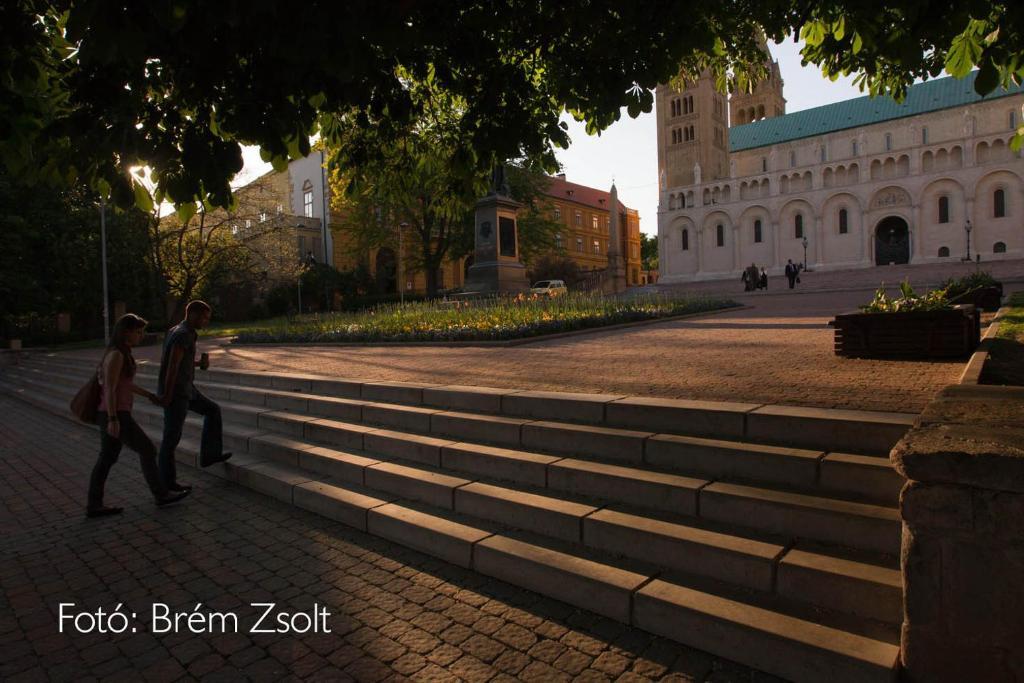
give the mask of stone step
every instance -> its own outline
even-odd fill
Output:
[[[440,511],[349,482],[341,482],[312,471],[252,454],[240,454],[207,470],[292,505],[303,508],[473,570],[643,628],[792,680],[819,680],[826,675],[833,680],[892,680],[898,649],[889,642],[803,619],[782,608],[773,609],[657,577],[655,572],[618,563],[606,553],[594,554],[572,546],[507,532],[458,510],[478,510],[481,503],[507,505],[513,514],[535,514],[537,522],[561,524],[583,509],[552,510],[543,500],[518,496],[494,486],[470,484],[455,488],[455,511]],[[792,587],[815,581],[816,571],[832,576],[850,574],[851,565],[834,572],[812,553],[801,551],[790,564],[807,574],[786,577]],[[583,521],[592,517],[621,531],[636,523],[606,510],[594,510]],[[61,411],[64,403],[54,395],[37,395],[20,387],[29,398]],[[186,437],[179,448],[184,461],[195,460],[196,440]],[[776,551],[769,544],[750,545],[746,554],[762,558]],[[652,535],[648,540],[672,536],[646,519],[644,532]],[[744,554],[740,543],[721,544],[720,553]],[[275,436],[280,449],[295,450],[295,443]],[[695,532],[688,538],[677,538],[678,543],[697,543]],[[749,575],[756,578],[762,572],[754,561]],[[4,380],[6,390],[19,388]],[[299,458],[312,451],[299,450]]]
[[[746,485],[700,480],[648,472],[638,468],[625,468],[582,461],[556,461],[542,465],[547,468],[545,486],[614,502],[640,504],[652,503],[651,507],[676,514],[695,515],[705,519],[799,539],[805,539],[888,554],[898,554],[900,532],[897,512],[890,508]],[[371,427],[287,412],[227,403],[224,409],[225,417],[236,423],[282,434],[346,451],[368,451],[366,440],[375,430]],[[386,437],[393,442],[403,440],[400,433],[389,431]],[[804,460],[811,457],[784,455]],[[486,451],[476,457],[488,457]]]
[[[586,424],[647,433],[666,433],[788,446],[816,450],[885,455],[917,418],[912,414],[676,399],[566,393],[403,382],[380,382],[296,374],[257,372],[215,368],[197,373],[197,383],[219,383],[373,402],[395,403],[432,410],[488,414],[532,421],[544,420]],[[28,354],[23,362],[53,367],[93,368],[96,361],[89,359]],[[155,373],[153,364],[140,363],[142,372]],[[352,419],[350,415],[327,415]]]

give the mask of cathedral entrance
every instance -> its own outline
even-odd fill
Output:
[[[876,227],[875,236],[875,259],[876,265],[905,264],[909,262],[910,248],[910,241],[909,228],[906,221],[902,218],[897,216],[889,216],[881,221]]]

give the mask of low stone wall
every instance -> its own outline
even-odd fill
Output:
[[[895,467],[909,480],[901,493],[901,511],[904,523],[901,563],[905,587],[902,657],[909,681],[1024,681],[1024,388],[977,385],[950,385],[926,408],[917,425],[894,448],[891,455]]]

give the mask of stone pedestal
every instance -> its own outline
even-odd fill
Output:
[[[1024,448],[1024,388],[977,385],[955,385],[947,388],[923,413],[919,426],[911,430],[892,450],[893,465],[909,479],[900,497],[904,528],[901,560],[905,589],[901,650],[908,680],[933,682],[956,681],[1024,681]]]
[[[507,196],[491,194],[477,202],[475,213],[475,241],[474,260],[469,269],[464,289],[467,293],[482,294],[512,294],[528,291],[530,283],[527,278],[525,266],[519,260],[517,212],[521,205]]]

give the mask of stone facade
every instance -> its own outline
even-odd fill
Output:
[[[969,220],[971,257],[980,253],[982,260],[1024,257],[1024,159],[1008,146],[1020,121],[1024,95],[1018,90],[960,105],[908,115],[881,115],[868,125],[848,128],[838,116],[822,133],[801,137],[797,125],[790,125],[782,140],[729,151],[729,129],[719,115],[724,99],[706,75],[681,91],[662,85],[657,90],[660,197],[658,224],[661,283],[739,278],[743,268],[754,262],[772,274],[781,274],[788,259],[804,262],[810,267],[821,270],[868,267],[893,263],[938,262],[966,257]],[[731,103],[734,125],[743,125],[746,140],[759,128],[777,130],[794,119],[770,120],[785,109],[781,79],[773,63],[770,81]],[[831,104],[830,115],[843,110]],[[756,120],[747,124],[752,110]]]

